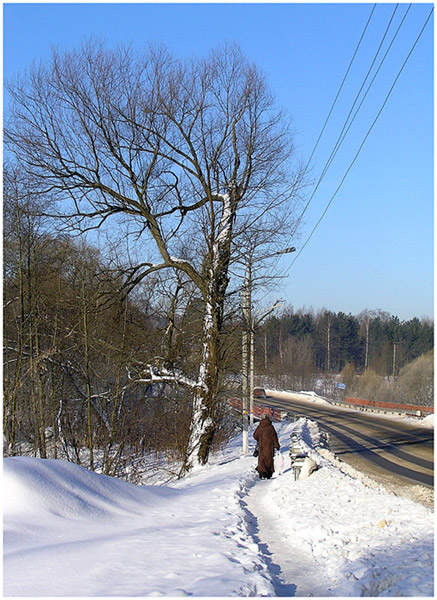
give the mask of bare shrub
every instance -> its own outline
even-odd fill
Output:
[[[353,387],[356,375],[355,367],[353,363],[346,363],[345,367],[342,370],[340,376],[342,382],[346,385],[346,389],[354,388]]]
[[[394,397],[393,389],[387,378],[382,377],[372,370],[369,369],[357,379],[351,393],[352,397],[385,402],[393,401]]]
[[[396,382],[396,398],[398,402],[409,404],[428,406],[432,406],[434,398],[434,353],[432,349],[430,352],[422,355],[402,368]]]

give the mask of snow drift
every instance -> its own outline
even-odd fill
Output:
[[[276,424],[285,461],[284,471],[269,481],[258,481],[255,470],[256,460],[251,456],[241,457],[241,439],[237,438],[206,467],[198,468],[188,477],[172,485],[137,486],[92,472],[68,462],[20,457],[4,459],[4,594],[8,596],[271,596],[278,595],[375,596],[433,596],[433,512],[421,505],[392,495],[353,472],[343,470],[324,446],[324,439],[315,423],[302,418],[299,422]],[[303,446],[320,468],[305,480],[295,482],[287,452],[292,431],[297,433]]]

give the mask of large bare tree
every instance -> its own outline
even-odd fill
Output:
[[[106,49],[102,44],[87,41],[79,49],[62,55],[54,52],[49,63],[35,67],[7,87],[12,100],[5,136],[7,146],[38,186],[39,191],[59,200],[60,211],[71,227],[82,231],[112,226],[111,233],[116,236],[116,216],[130,222],[129,229],[145,256],[127,271],[125,283],[129,290],[149,275],[167,269],[179,272],[193,283],[199,291],[203,308],[202,350],[196,378],[179,378],[193,392],[193,414],[186,466],[196,451],[201,464],[206,462],[216,428],[217,395],[220,383],[220,338],[232,261],[241,257],[242,242],[251,230],[263,228],[272,231],[267,243],[292,218],[294,200],[301,185],[301,172],[296,165],[289,123],[280,110],[275,108],[273,98],[263,77],[235,46],[212,51],[206,59],[176,60],[164,49],[150,48],[140,54],[129,48]],[[176,374],[145,367],[143,376],[166,379]]]

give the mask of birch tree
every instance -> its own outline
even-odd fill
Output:
[[[370,326],[371,322],[377,315],[376,311],[372,311],[368,309],[364,309],[358,316],[363,334],[365,339],[365,350],[364,367],[364,371],[367,371],[369,367],[369,359],[370,337]]]
[[[320,317],[319,325],[319,329],[321,338],[321,343],[322,347],[325,351],[326,360],[325,365],[325,370],[330,371],[332,367],[332,356],[333,334],[333,328],[335,320],[335,315],[330,311],[326,310]]]
[[[263,75],[234,46],[212,51],[206,59],[176,60],[164,48],[135,52],[129,48],[106,49],[103,45],[88,41],[76,50],[62,54],[54,52],[49,62],[33,68],[7,87],[12,100],[4,140],[18,162],[38,183],[41,194],[49,193],[59,201],[59,212],[72,230],[85,231],[108,228],[115,237],[121,219],[129,225],[130,235],[144,256],[126,272],[125,289],[132,289],[150,275],[165,270],[178,271],[197,288],[203,305],[202,350],[197,372],[190,380],[171,372],[159,372],[146,365],[138,380],[177,379],[193,393],[192,422],[185,465],[188,470],[195,452],[201,465],[206,463],[217,426],[217,402],[220,379],[221,332],[232,263],[243,231],[292,218],[294,201],[301,184],[301,173],[294,163],[294,150],[288,121],[276,107]]]

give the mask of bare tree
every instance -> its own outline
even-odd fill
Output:
[[[358,317],[360,321],[361,327],[364,333],[365,337],[365,353],[364,370],[367,371],[369,366],[369,354],[370,332],[370,323],[372,319],[376,317],[376,312],[366,309],[360,313]]]
[[[332,356],[333,334],[333,327],[335,320],[335,315],[330,311],[326,310],[319,316],[319,327],[321,338],[321,344],[324,349],[326,349],[326,360],[325,367],[327,371],[331,371],[332,362],[331,358]]]
[[[237,249],[240,234],[292,214],[292,203],[301,185],[301,171],[293,165],[294,151],[288,123],[276,108],[265,81],[254,65],[250,64],[236,47],[213,51],[206,60],[178,61],[162,49],[151,49],[139,55],[126,48],[109,50],[91,41],[76,51],[63,54],[54,53],[49,64],[33,68],[19,81],[8,86],[13,102],[5,134],[6,143],[19,162],[38,183],[43,194],[49,192],[60,201],[60,211],[70,227],[83,231],[111,225],[116,236],[116,216],[129,221],[130,232],[145,257],[130,269],[125,280],[126,289],[131,289],[151,274],[167,269],[180,272],[197,287],[202,301],[203,315],[200,361],[195,379],[177,378],[193,392],[193,414],[185,467],[189,468],[192,455],[197,451],[199,462],[206,463],[217,426],[217,401],[220,378],[220,348],[226,296],[230,277],[229,268]],[[175,378],[177,374],[163,371],[158,375],[145,365],[142,380]]]
[[[358,315],[358,319],[360,323],[362,333],[365,339],[365,351],[364,370],[367,371],[369,367],[370,355],[370,341],[371,337],[370,326],[372,321],[379,319],[383,322],[389,320],[389,314],[385,312],[380,309],[374,310],[370,310],[366,308]]]
[[[42,219],[38,215],[39,209],[37,196],[33,193],[25,174],[7,165],[4,171],[4,301],[4,390],[5,408],[4,417],[5,425],[4,429],[9,451],[15,453],[16,435],[24,412],[28,418],[29,434],[35,442],[35,446],[41,457],[46,458],[46,447],[44,433],[47,423],[43,388],[42,363],[51,353],[51,348],[42,348],[41,335],[41,307],[44,302],[44,286],[42,282],[46,277],[49,266],[48,257],[52,250],[52,239],[43,225]],[[23,387],[25,389],[23,406],[19,406]]]

